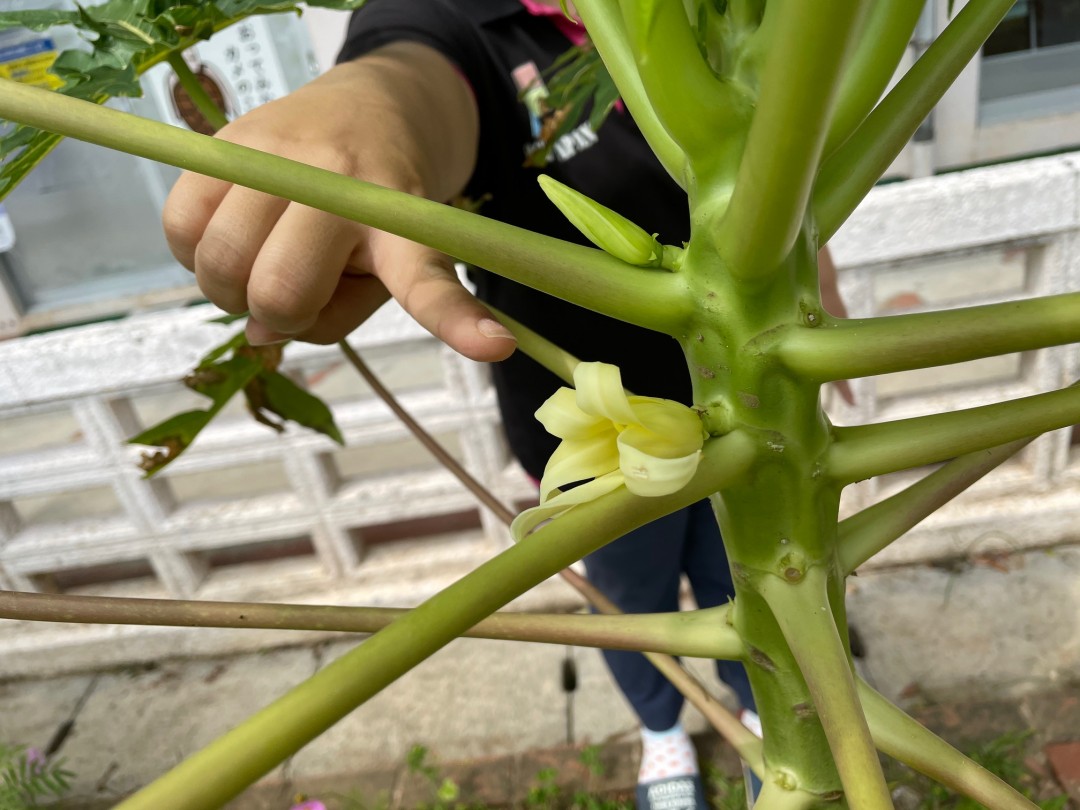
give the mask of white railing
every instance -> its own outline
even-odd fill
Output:
[[[351,450],[342,451],[325,438],[290,428],[280,437],[235,410],[207,429],[191,450],[156,479],[144,480],[134,464],[138,451],[123,442],[143,425],[197,403],[176,380],[227,333],[205,308],[151,314],[0,343],[0,587],[180,597],[413,604],[506,545],[505,531],[452,478],[410,447],[405,431],[377,400],[355,383],[333,347],[290,346],[287,367],[329,399]],[[877,188],[833,242],[852,316],[973,304],[1080,289],[1080,158],[1065,155]],[[1070,430],[1046,435],[996,473],[867,565],[881,567],[1070,542],[1080,518],[1080,459],[1072,449]],[[353,337],[360,349],[401,392],[405,406],[457,451],[476,476],[507,503],[531,498],[532,489],[504,449],[492,390],[483,369],[456,358],[395,310],[388,309]],[[857,407],[830,406],[838,422],[865,422],[967,406],[1059,387],[1080,372],[1077,350],[1063,348],[854,382]],[[210,635],[181,630],[4,624],[0,629],[0,676],[181,652],[231,649],[283,638],[222,631]],[[909,474],[851,487],[844,509],[864,506],[913,478]],[[550,591],[539,601],[568,598],[564,590]]]

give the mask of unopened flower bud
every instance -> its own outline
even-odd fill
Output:
[[[656,238],[623,216],[548,176],[541,175],[538,179],[543,190],[549,199],[579,231],[598,247],[619,259],[636,266],[659,266],[663,255],[663,248]]]

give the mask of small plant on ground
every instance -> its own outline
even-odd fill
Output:
[[[714,810],[746,810],[747,802],[745,780],[741,777],[730,777],[715,765],[710,763],[704,770],[704,779],[707,797],[707,801]]]
[[[632,797],[600,794],[597,789],[597,781],[605,775],[606,769],[601,756],[602,748],[597,745],[590,745],[583,748],[578,757],[578,761],[585,771],[585,785],[569,794],[561,787],[559,770],[551,767],[541,769],[535,775],[531,786],[524,800],[524,810],[558,810],[563,807],[572,810],[632,810],[634,803]]]
[[[431,791],[430,801],[418,805],[417,810],[467,810],[476,806],[460,802],[460,787],[453,779],[441,773],[441,769],[429,760],[429,751],[425,745],[413,745],[406,758],[406,765],[409,772],[425,779],[429,784]]]
[[[51,761],[38,749],[21,746],[10,746],[0,743],[0,810],[28,810],[52,804],[67,795],[70,789],[70,782],[74,775],[63,767],[63,761]]]
[[[557,807],[562,791],[558,783],[558,770],[550,767],[539,770],[534,777],[533,784],[529,789],[525,799],[525,807],[529,810],[553,810]]]

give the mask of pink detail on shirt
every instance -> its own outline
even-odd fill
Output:
[[[538,0],[520,0],[527,12],[534,16],[550,18],[559,31],[575,46],[582,47],[588,40],[588,35],[583,25],[579,22],[567,18],[560,7],[546,5]],[[621,98],[615,102],[615,107],[620,113],[624,113],[624,105]]]
[[[522,4],[530,15],[544,17],[549,17],[558,30],[575,46],[582,46],[587,40],[587,35],[584,26],[579,23],[568,18],[558,6],[550,6],[534,0],[521,0]]]

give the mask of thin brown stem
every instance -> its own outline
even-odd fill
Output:
[[[372,389],[423,446],[444,466],[487,508],[508,525],[513,521],[515,514],[499,500],[479,481],[474,477],[421,426],[401,405],[387,388],[381,382],[346,340],[340,340],[339,347],[350,363]]]

